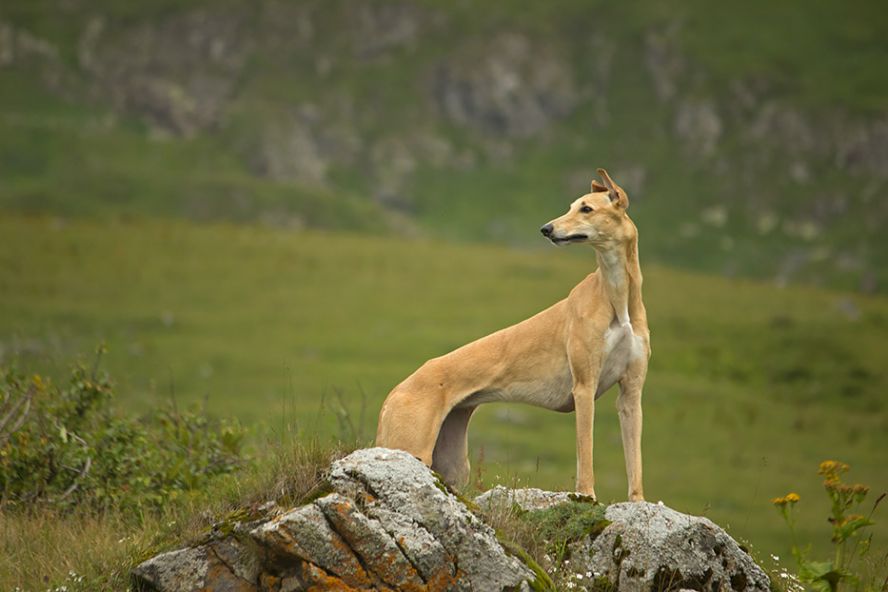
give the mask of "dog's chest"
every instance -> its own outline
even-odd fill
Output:
[[[596,397],[601,395],[623,377],[631,361],[645,355],[642,340],[628,328],[620,325],[610,325],[605,334],[605,347],[603,356]]]

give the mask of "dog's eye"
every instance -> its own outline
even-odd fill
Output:
[[[587,205],[584,205],[580,208],[580,212],[585,213],[589,213],[593,211],[593,208]]]

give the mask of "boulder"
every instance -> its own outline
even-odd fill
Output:
[[[236,591],[367,590],[470,591],[531,590],[537,583],[535,574],[524,562],[504,549],[493,530],[479,519],[422,462],[401,451],[375,448],[358,451],[333,463],[329,476],[333,492],[308,504],[286,511],[266,510],[262,517],[222,528],[205,543],[161,554],[139,565],[132,574],[135,589],[160,592]]]
[[[698,590],[708,592],[768,592],[769,578],[744,549],[721,528],[706,518],[680,513],[660,503],[628,502],[607,506],[604,518],[610,523],[601,532],[570,543],[561,565],[548,565],[554,573],[559,573],[558,581],[570,589],[604,589],[622,592]],[[527,512],[544,510],[559,504],[584,498],[565,492],[550,492],[537,489],[511,489],[496,487],[475,499],[479,507],[489,509],[496,504],[516,505]]]
[[[745,550],[722,529],[708,519],[681,513],[662,505],[641,502],[615,504],[608,507],[604,516],[612,523],[593,542],[579,549],[575,556],[578,563],[587,565],[591,571],[608,578],[618,589],[627,591],[692,589],[696,590],[732,592],[766,592],[770,589],[768,577]]]

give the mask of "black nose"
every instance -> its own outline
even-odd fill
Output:
[[[546,237],[550,237],[553,231],[553,227],[551,223],[545,225],[540,228],[540,232]]]

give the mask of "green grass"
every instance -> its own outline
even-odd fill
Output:
[[[261,514],[260,505],[273,500],[285,507],[301,503],[327,488],[325,472],[331,461],[349,452],[346,447],[326,443],[288,440],[284,442],[267,442],[247,466],[236,475],[217,476],[208,490],[200,490],[167,502],[160,511],[137,514],[116,509],[98,514],[84,507],[63,510],[43,508],[32,512],[0,511],[0,590],[14,592],[49,590],[56,592],[118,592],[129,590],[131,570],[141,562],[165,551],[205,541],[213,532],[226,532],[234,521]]]
[[[256,435],[334,433],[340,403],[350,410],[359,436],[370,440],[379,404],[390,389],[425,360],[526,317],[562,297],[595,266],[588,249],[515,249],[309,231],[291,232],[252,226],[206,225],[148,221],[106,224],[5,216],[0,221],[0,354],[24,366],[61,375],[71,357],[106,341],[108,370],[118,379],[119,405],[137,411],[174,396],[179,404],[203,400],[212,413],[234,416],[255,427]],[[851,477],[881,491],[888,489],[884,464],[888,415],[884,401],[888,301],[808,288],[780,289],[753,281],[717,279],[644,264],[646,301],[652,330],[653,353],[645,397],[645,483],[647,496],[683,511],[707,515],[764,552],[783,554],[789,539],[768,499],[794,489],[802,495],[800,534],[826,553],[826,501],[815,473],[820,460],[834,457],[852,464]],[[571,489],[575,465],[573,417],[515,405],[493,405],[480,409],[469,433],[472,457],[481,468],[474,481]],[[612,392],[599,401],[595,437],[597,491],[605,501],[625,499],[625,478]],[[888,540],[888,520],[881,520],[877,539]]]

